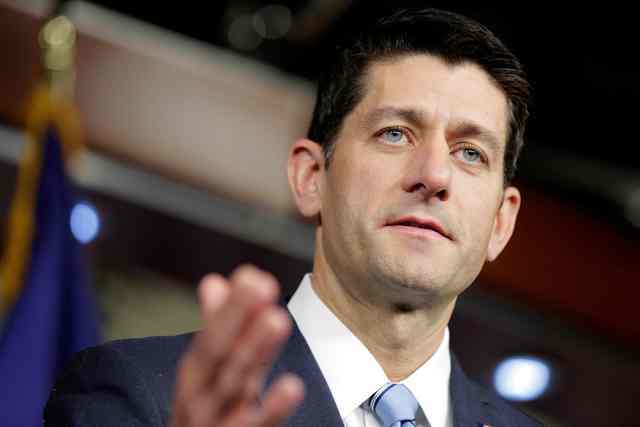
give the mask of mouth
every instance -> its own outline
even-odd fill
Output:
[[[452,237],[439,222],[434,219],[428,218],[421,218],[410,216],[412,217],[403,217],[393,220],[385,225],[385,227],[393,227],[403,231],[409,232],[418,236],[432,236],[435,234],[436,236],[443,237],[449,240],[453,240]]]

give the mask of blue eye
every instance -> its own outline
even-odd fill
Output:
[[[462,151],[462,155],[465,161],[467,161],[473,163],[483,160],[480,151],[477,150],[472,148],[463,148]]]
[[[405,137],[404,132],[398,129],[387,129],[382,132],[381,135],[385,140],[385,141],[396,144],[403,141],[404,137]]]

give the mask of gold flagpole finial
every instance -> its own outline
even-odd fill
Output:
[[[49,86],[52,91],[65,96],[71,98],[73,94],[74,78],[74,60],[76,37],[75,25],[65,16],[57,16],[46,23],[40,33],[40,44],[43,51],[43,65],[45,69]]]

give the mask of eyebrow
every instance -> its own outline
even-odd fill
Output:
[[[417,127],[423,127],[427,120],[427,115],[422,109],[385,106],[369,111],[362,120],[362,123],[366,128],[373,127],[378,123],[386,119],[401,119]],[[489,148],[499,154],[502,150],[501,138],[492,131],[481,125],[470,121],[460,121],[453,124],[453,129],[447,132],[455,138],[473,137],[487,144]]]
[[[473,122],[463,121],[456,124],[451,132],[454,138],[464,138],[473,137],[485,143],[490,149],[496,153],[501,153],[503,145],[500,142],[500,138],[492,131],[484,127]]]
[[[367,113],[361,123],[366,127],[374,127],[376,124],[385,119],[394,119],[399,118],[415,126],[419,126],[421,127],[426,120],[426,114],[418,109],[410,108],[402,108],[390,106],[386,106],[377,108]]]

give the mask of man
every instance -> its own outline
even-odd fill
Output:
[[[304,278],[285,311],[276,304],[278,287],[273,277],[248,265],[238,269],[228,278],[211,274],[198,287],[204,328],[196,335],[123,341],[83,352],[54,389],[44,416],[48,425],[276,426],[285,423],[290,426],[531,426],[539,424],[469,381],[449,352],[447,326],[457,298],[476,278],[485,262],[495,260],[511,238],[520,204],[520,193],[510,184],[523,140],[529,90],[520,63],[489,30],[461,16],[435,10],[397,12],[340,45],[322,81],[308,138],[297,141],[289,152],[288,173],[291,189],[300,213],[317,221],[313,272]]]

